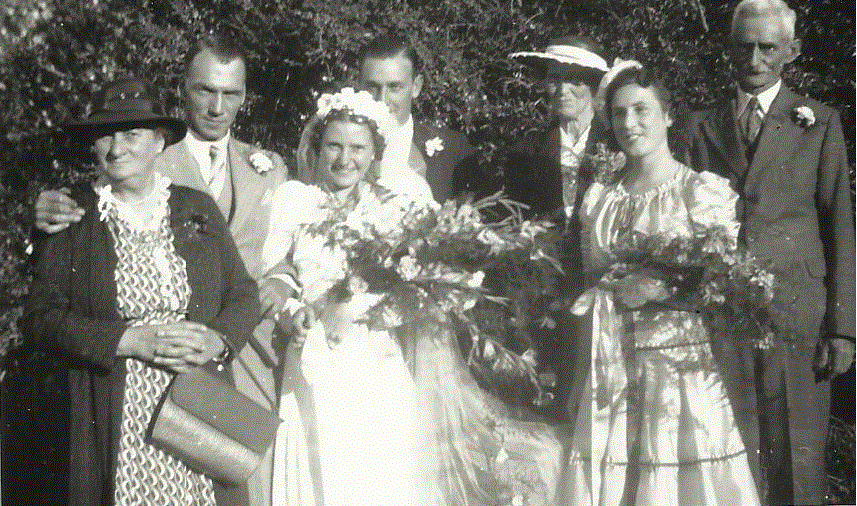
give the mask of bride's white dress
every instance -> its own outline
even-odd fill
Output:
[[[411,203],[434,205],[423,179],[409,183],[398,180],[398,191],[361,183],[354,210],[344,216],[328,207],[328,196],[318,188],[293,181],[285,183],[274,194],[269,235],[262,253],[269,268],[284,260],[295,266],[300,299],[317,308],[319,317],[301,349],[291,348],[287,354],[283,385],[278,414],[284,420],[277,433],[274,452],[273,504],[292,506],[337,506],[341,505],[416,506],[521,504],[550,505],[553,501],[564,459],[560,432],[526,415],[513,415],[503,403],[480,389],[462,359],[453,324],[439,308],[431,309],[393,331],[371,329],[356,320],[379,296],[371,294],[354,295],[346,304],[328,300],[328,290],[345,275],[346,253],[341,247],[313,234],[311,228],[337,213],[336,219],[359,221],[383,199],[399,199],[389,217],[384,211],[383,229],[401,222],[394,209],[408,209]],[[401,349],[408,350],[407,364]]]
[[[285,258],[296,267],[302,300],[320,309],[319,319],[310,330],[299,356],[299,372],[306,381],[306,393],[297,389],[281,395],[279,414],[284,421],[277,433],[272,503],[294,505],[411,505],[415,461],[413,443],[414,383],[394,336],[386,330],[370,330],[367,325],[352,321],[374,303],[372,294],[355,295],[345,304],[325,300],[327,291],[345,273],[345,253],[337,244],[326,244],[326,239],[309,233],[308,228],[329,218],[331,211],[326,207],[327,197],[319,188],[292,181],[282,184],[273,197],[270,232],[262,254],[269,268]],[[377,204],[373,192],[363,191],[351,215],[359,216],[365,206]]]

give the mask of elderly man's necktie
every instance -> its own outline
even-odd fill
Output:
[[[745,109],[742,115],[742,124],[744,136],[748,146],[754,145],[762,125],[762,111],[758,100],[756,96],[752,96]]]

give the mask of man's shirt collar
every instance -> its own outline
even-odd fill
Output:
[[[776,83],[767,90],[757,95],[757,98],[764,115],[767,115],[769,109],[780,90],[782,85],[782,81],[780,78]],[[740,117],[747,105],[753,95],[745,92],[739,87],[738,90],[737,117]]]
[[[412,114],[405,123],[387,134],[386,143],[380,165],[380,175],[383,176],[397,167],[407,167],[414,134],[414,123]]]
[[[188,131],[183,141],[188,150],[199,165],[204,180],[208,181],[207,176],[209,176],[211,164],[210,151],[211,146],[215,145],[219,150],[218,158],[225,160],[230,136],[230,132],[220,139],[213,141],[209,141],[199,140]]]

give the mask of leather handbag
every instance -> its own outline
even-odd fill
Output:
[[[165,393],[161,404],[154,414],[150,428],[149,440],[153,445],[178,458],[196,471],[207,475],[219,482],[230,485],[244,485],[259,466],[266,452],[273,442],[280,421],[278,417],[227,383],[203,368],[197,367],[191,371],[176,376]]]

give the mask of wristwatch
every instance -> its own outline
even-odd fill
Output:
[[[224,348],[222,352],[218,355],[211,359],[213,363],[217,364],[217,370],[222,371],[224,366],[231,358],[232,354],[232,350],[228,343],[223,339]]]

